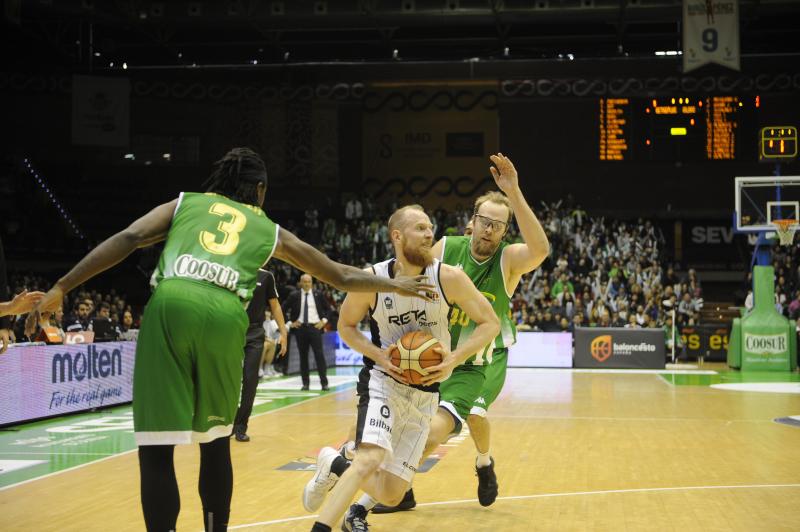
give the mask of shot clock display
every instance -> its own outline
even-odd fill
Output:
[[[797,140],[797,128],[793,126],[769,126],[761,129],[759,139],[759,158],[763,161],[773,161],[790,160],[796,158],[798,153]]]

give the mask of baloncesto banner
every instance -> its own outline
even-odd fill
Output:
[[[577,328],[575,334],[575,357],[574,366],[578,368],[619,368],[642,369],[665,369],[665,334],[662,328],[644,329],[604,328],[593,327],[591,328]]]

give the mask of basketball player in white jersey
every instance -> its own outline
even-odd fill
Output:
[[[436,292],[431,301],[402,297],[389,293],[348,293],[341,309],[338,330],[343,342],[364,355],[364,365],[359,376],[358,393],[357,453],[351,465],[333,448],[325,447],[319,454],[316,473],[304,490],[303,503],[308,511],[316,511],[322,504],[328,491],[335,484],[311,531],[328,531],[342,517],[359,488],[368,494],[351,507],[343,524],[343,530],[366,530],[364,505],[372,506],[376,500],[386,504],[398,504],[409,487],[424,448],[431,420],[438,407],[438,384],[449,376],[453,368],[490,343],[499,332],[499,321],[490,304],[461,270],[444,264],[432,257],[433,234],[431,220],[419,205],[400,208],[390,217],[388,226],[396,257],[371,267],[375,275],[392,278],[423,273],[434,282]],[[405,333],[424,330],[441,342],[442,364],[428,368],[421,385],[410,385],[390,359],[392,348]],[[448,314],[452,304],[458,305],[478,325],[468,340],[451,353]],[[370,316],[372,343],[357,329],[364,316]]]

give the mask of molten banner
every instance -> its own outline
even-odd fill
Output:
[[[102,343],[49,346],[13,346],[0,359],[0,425],[20,422],[128,402],[132,401],[132,382],[136,342],[123,341]]]

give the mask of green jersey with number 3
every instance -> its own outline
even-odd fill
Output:
[[[442,257],[442,262],[462,269],[473,282],[477,289],[488,299],[500,321],[501,329],[494,342],[465,361],[465,364],[481,365],[491,363],[492,350],[508,348],[516,342],[516,327],[511,317],[510,302],[511,296],[507,293],[502,268],[502,253],[507,244],[503,241],[491,257],[482,262],[477,262],[470,252],[471,237],[466,236],[444,237]],[[477,325],[455,304],[451,310],[450,319],[451,349],[455,349],[467,339]]]
[[[235,294],[245,303],[249,301],[256,286],[257,272],[271,257],[276,246],[279,226],[269,219],[260,207],[241,203],[215,193],[181,193],[158,265],[151,278],[151,285],[155,288],[162,280],[175,278],[207,283],[226,289]]]

